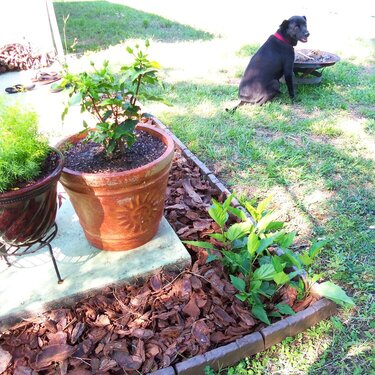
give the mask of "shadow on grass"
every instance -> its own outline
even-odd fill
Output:
[[[121,43],[129,39],[152,39],[157,41],[170,42],[197,40],[208,40],[213,39],[213,35],[207,32],[195,29],[187,25],[177,23],[157,15],[137,10],[130,7],[119,4],[115,4],[105,1],[55,2],[54,6],[62,41],[63,39],[63,18],[69,15],[66,28],[67,40],[68,49],[70,48],[75,38],[79,40],[75,48],[75,52],[96,51]]]
[[[309,374],[315,374],[329,362],[328,368],[342,368],[349,373],[368,368],[368,351],[356,356],[358,363],[351,363],[347,354],[354,348],[361,348],[366,341],[365,333],[370,331],[371,312],[366,304],[374,290],[372,279],[374,259],[373,248],[375,241],[373,223],[375,208],[374,176],[375,164],[373,159],[357,152],[362,146],[345,137],[338,125],[340,118],[354,117],[352,105],[367,106],[367,96],[351,100],[351,106],[347,104],[348,98],[355,98],[355,93],[362,90],[371,95],[371,80],[365,84],[361,75],[339,80],[332,70],[320,87],[305,87],[300,90],[300,103],[294,106],[290,105],[286,92],[277,100],[261,107],[244,106],[232,116],[223,110],[234,97],[236,89],[227,85],[202,85],[179,82],[174,85],[169,98],[175,107],[161,113],[160,118],[231,190],[237,193],[248,190],[258,197],[267,196],[272,188],[279,187],[293,204],[299,214],[307,220],[315,238],[326,238],[331,241],[314,267],[316,273],[323,272],[333,281],[343,285],[350,295],[354,295],[359,309],[366,311],[361,319],[356,312],[347,324],[350,334],[344,329],[322,355],[327,362],[318,360],[310,365]],[[323,199],[311,205],[308,198],[323,192]],[[285,202],[279,199],[276,210],[282,210]],[[354,70],[350,64],[346,68]]]
[[[374,232],[371,227],[375,210],[375,194],[373,189],[375,164],[372,158],[358,155],[358,150],[362,148],[341,132],[340,120],[356,117],[354,106],[369,106],[368,97],[372,96],[373,80],[359,67],[347,62],[336,70],[332,68],[320,86],[299,88],[300,102],[292,107],[284,87],[281,98],[262,106],[243,106],[233,116],[225,112],[228,102],[235,99],[237,89],[228,85],[212,85],[181,82],[174,84],[168,95],[174,107],[161,113],[160,118],[209,168],[233,190],[237,192],[245,191],[265,197],[273,187],[282,187],[302,216],[306,217],[313,229],[314,236],[327,236],[331,241],[331,253],[325,268],[339,263],[345,271],[338,279],[349,283],[353,270],[359,275],[367,272],[370,266],[367,261],[374,243]],[[324,195],[322,208],[316,203],[309,206],[306,202],[306,197],[321,190]],[[364,91],[367,95],[356,97],[358,91]],[[363,113],[359,120],[365,120]]]

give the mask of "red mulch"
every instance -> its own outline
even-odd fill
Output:
[[[193,267],[179,274],[168,271],[163,271],[153,276],[141,285],[126,285],[115,288],[105,288],[100,294],[82,301],[70,308],[63,308],[47,312],[42,317],[23,321],[0,335],[0,372],[7,368],[3,374],[27,375],[60,374],[78,375],[93,374],[146,374],[227,343],[265,326],[252,316],[247,306],[235,297],[235,290],[219,262],[205,264],[207,253],[203,251],[192,252]],[[177,154],[172,168],[165,211],[165,215],[181,239],[207,239],[207,234],[215,232],[216,226],[206,212],[212,197],[220,199],[217,193],[201,176],[199,170]],[[297,311],[306,307],[312,300],[296,303],[296,293],[292,288],[282,290],[281,299]]]

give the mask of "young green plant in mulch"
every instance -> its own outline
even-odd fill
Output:
[[[264,200],[255,207],[248,202],[244,203],[248,216],[242,209],[231,207],[232,196],[229,196],[222,204],[213,199],[213,203],[209,211],[210,217],[220,226],[220,233],[209,234],[215,242],[185,241],[186,244],[206,248],[209,252],[208,262],[216,259],[222,261],[230,275],[231,282],[239,293],[235,296],[242,301],[247,302],[253,315],[266,324],[270,324],[270,317],[280,317],[284,315],[293,315],[294,311],[288,304],[282,303],[273,304],[271,303],[282,287],[287,285],[293,287],[297,292],[298,299],[303,299],[308,295],[313,284],[319,279],[319,275],[311,274],[310,267],[321,250],[326,245],[327,241],[313,242],[309,248],[300,253],[293,252],[291,248],[296,233],[289,233],[283,229],[284,223],[280,221],[275,221],[274,212],[266,209],[270,198]],[[346,294],[341,287],[328,280],[319,285],[318,292],[320,296],[328,298],[341,305],[354,306],[353,301]],[[235,216],[241,221],[229,225],[230,214]]]

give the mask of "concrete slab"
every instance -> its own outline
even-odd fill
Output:
[[[106,286],[145,277],[163,268],[175,268],[181,270],[191,264],[191,257],[167,221],[163,218],[157,235],[148,243],[136,249],[128,251],[114,252],[101,251],[91,246],[85,238],[77,217],[69,200],[64,200],[57,216],[58,233],[52,242],[53,249],[61,275],[64,280],[62,284],[57,284],[57,279],[47,247],[33,254],[10,258],[12,266],[8,267],[4,260],[0,260],[0,329],[5,328],[17,321],[58,306],[69,305],[78,299],[92,294]]]
[[[35,111],[39,117],[39,130],[48,137],[51,146],[55,145],[61,138],[78,132],[83,129],[83,119],[89,124],[93,124],[93,118],[87,113],[81,115],[79,105],[72,106],[69,110],[68,114],[63,122],[61,118],[62,113],[68,100],[67,91],[51,92],[51,84],[47,84],[35,83],[35,88],[29,91],[12,94],[5,93],[5,88],[19,84],[28,85],[33,84],[32,80],[38,72],[38,70],[27,70],[25,71],[7,72],[0,75],[0,95],[5,96],[6,102],[11,104],[17,103],[26,109]],[[40,71],[61,73],[62,69],[57,61],[54,65],[40,70]]]

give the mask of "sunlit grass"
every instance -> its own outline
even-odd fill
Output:
[[[353,40],[341,51],[336,51],[342,58],[340,62],[324,69],[320,85],[301,85],[297,87],[297,100],[293,105],[283,84],[281,96],[263,106],[243,106],[230,116],[224,109],[237,104],[238,82],[250,56],[257,50],[259,43],[245,44],[240,48],[234,48],[233,43],[203,30],[170,20],[166,17],[133,8],[108,2],[60,2],[55,2],[56,15],[61,28],[62,14],[70,15],[67,31],[70,42],[78,36],[77,51],[97,51],[133,39],[151,38],[155,45],[154,50],[165,66],[166,97],[174,106],[150,105],[150,111],[162,120],[232,191],[256,200],[273,193],[273,206],[287,222],[288,227],[298,232],[297,239],[303,243],[316,238],[327,238],[330,242],[319,261],[314,265],[316,272],[342,285],[356,301],[357,308],[350,311],[340,310],[339,316],[323,322],[294,338],[289,338],[262,353],[242,361],[238,365],[220,372],[231,374],[369,374],[375,371],[371,353],[374,349],[375,309],[374,298],[375,199],[374,184],[375,180],[374,149],[375,121],[375,78],[374,73],[375,49],[371,40]]]

